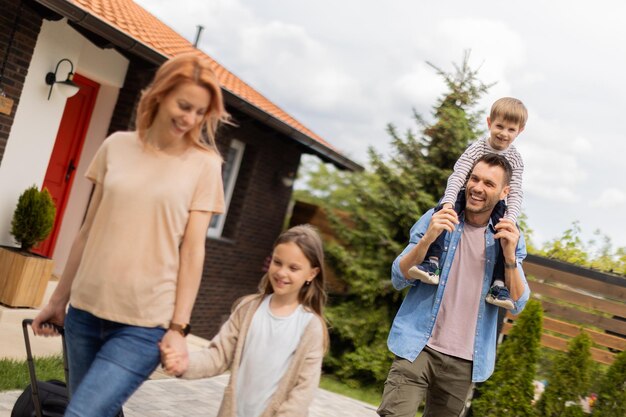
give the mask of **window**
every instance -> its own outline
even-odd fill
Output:
[[[225,205],[224,214],[214,215],[211,220],[207,234],[208,237],[219,237],[221,236],[227,214],[228,214],[229,206],[233,193],[240,167],[245,147],[245,144],[239,140],[233,139],[231,142],[223,167],[223,178]]]

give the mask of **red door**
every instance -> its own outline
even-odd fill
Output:
[[[68,200],[79,159],[99,88],[99,84],[75,73],[73,81],[80,86],[79,92],[74,96],[68,99],[63,114],[45,177],[43,187],[47,188],[51,194],[57,208],[53,229],[49,237],[33,251],[51,258],[63,218],[64,211]]]

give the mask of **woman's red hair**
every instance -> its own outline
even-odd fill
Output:
[[[159,67],[152,82],[143,92],[137,108],[136,125],[140,139],[145,142],[147,132],[154,120],[158,111],[161,100],[181,84],[190,83],[203,87],[209,92],[210,101],[202,123],[185,134],[185,138],[191,145],[204,149],[211,149],[217,152],[215,137],[216,131],[220,123],[227,122],[231,119],[224,106],[220,85],[208,59],[195,53],[186,53],[171,58]],[[202,136],[203,129],[206,133],[206,140]]]

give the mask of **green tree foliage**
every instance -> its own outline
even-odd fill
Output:
[[[36,244],[46,239],[51,232],[53,225],[56,212],[56,208],[49,192],[45,188],[41,191],[35,185],[25,190],[19,198],[17,206],[15,210],[11,225],[11,234],[20,245],[23,251],[28,251]]]
[[[407,243],[411,225],[428,209],[434,206],[441,197],[455,161],[472,140],[476,139],[483,131],[477,126],[482,114],[473,110],[478,100],[490,87],[477,80],[477,71],[469,67],[469,53],[465,53],[461,66],[454,65],[454,71],[449,73],[429,64],[446,82],[447,91],[433,108],[433,123],[428,124],[423,117],[414,111],[418,132],[410,129],[402,135],[391,123],[386,129],[391,139],[391,153],[386,158],[369,148],[369,168],[363,172],[350,175],[334,172],[321,165],[319,171],[307,173],[308,200],[321,205],[330,217],[337,239],[326,243],[327,259],[337,274],[349,287],[348,293],[332,297],[327,313],[331,326],[331,351],[326,364],[334,373],[343,378],[367,383],[384,381],[392,357],[385,345],[391,322],[400,304],[403,295],[392,288],[389,281],[391,263]]]
[[[541,303],[535,300],[529,300],[524,310],[516,321],[507,338],[499,347],[495,371],[491,378],[481,385],[477,392],[478,396],[472,403],[472,412],[474,416],[489,417],[511,416],[515,417],[534,416],[534,411],[531,404],[534,393],[533,381],[535,376],[537,363],[539,359],[543,314]]]
[[[574,414],[577,410],[566,410],[566,408],[576,408],[576,406],[567,407],[571,403],[578,404],[580,398],[586,396],[591,380],[592,360],[590,350],[592,342],[588,334],[582,332],[569,342],[567,353],[559,355],[554,363],[546,388],[541,398],[537,403],[536,408],[538,416],[545,417],[561,417],[566,411]]]
[[[594,407],[593,414],[594,417],[621,417],[626,416],[626,351],[621,351],[615,358],[614,362],[610,367],[602,380],[599,391],[597,401]]]
[[[621,247],[613,250],[611,241],[609,237],[603,234],[597,229],[594,233],[597,239],[592,239],[586,242],[582,239],[581,234],[582,230],[578,221],[575,221],[570,228],[565,231],[561,237],[552,240],[545,244],[541,251],[538,254],[573,264],[619,275],[626,276],[626,247]]]

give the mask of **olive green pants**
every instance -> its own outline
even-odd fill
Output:
[[[425,398],[426,404],[423,417],[457,417],[463,412],[469,394],[473,386],[471,381],[472,369],[472,362],[437,352],[429,347],[425,348],[413,362],[398,357],[394,360],[386,380],[381,404],[377,411],[380,416],[407,417],[415,417],[418,407]]]

